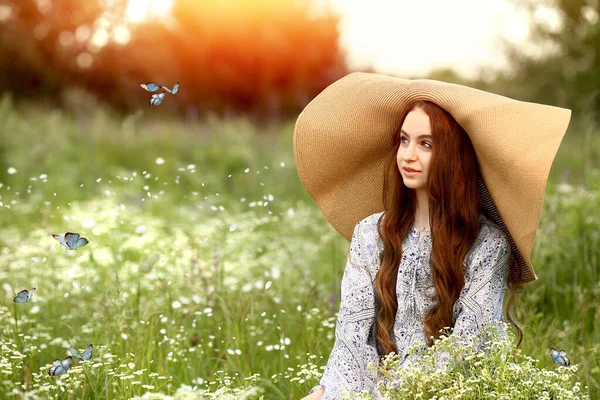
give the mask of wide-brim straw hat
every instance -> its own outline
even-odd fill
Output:
[[[530,257],[540,219],[546,185],[551,166],[570,121],[571,110],[553,106],[521,101],[462,85],[427,79],[407,79],[379,74],[356,72],[343,77],[326,88],[307,105],[296,121],[293,144],[295,160],[299,178],[327,220],[349,242],[357,222],[370,215],[384,210],[382,195],[385,159],[391,149],[393,136],[399,127],[399,117],[413,100],[428,100],[445,109],[467,133],[475,150],[483,182],[479,180],[479,193],[483,207],[508,237],[512,250],[509,280],[527,283],[537,279]]]

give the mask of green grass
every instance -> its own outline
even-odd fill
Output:
[[[160,118],[141,112],[122,119],[105,110],[72,115],[32,106],[18,110],[6,96],[0,102],[0,278],[4,300],[0,304],[0,393],[31,391],[32,396],[66,398],[127,398],[154,391],[172,395],[178,390],[206,390],[203,398],[243,398],[236,388],[257,387],[247,398],[300,399],[317,383],[332,347],[341,280],[348,243],[326,222],[296,175],[292,150],[293,121],[277,126],[255,126],[242,119],[222,120],[215,117],[193,124]],[[600,148],[594,129],[567,133],[552,170],[532,261],[540,279],[526,286],[518,302],[517,317],[524,331],[523,352],[540,360],[540,367],[555,368],[547,350],[551,347],[566,350],[593,399],[600,393],[599,317],[598,261],[600,253],[600,176],[596,158]],[[66,348],[82,350],[91,342],[95,347],[91,362],[74,361],[69,373],[59,379],[46,376],[52,360],[67,357]],[[89,239],[90,244],[76,251],[65,250],[50,235],[76,231]],[[38,287],[31,301],[13,308],[12,298],[19,290]],[[569,170],[569,185],[561,181],[565,170]]]

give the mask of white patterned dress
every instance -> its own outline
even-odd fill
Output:
[[[384,211],[371,215],[358,222],[355,227],[341,284],[341,302],[335,332],[335,341],[323,375],[319,383],[325,388],[321,400],[341,399],[344,390],[355,392],[368,391],[378,398],[382,398],[376,386],[376,381],[384,378],[379,374],[377,379],[366,369],[369,361],[377,365],[378,359],[374,336],[375,308],[374,290],[375,276],[380,266],[379,257],[383,249],[383,243],[377,230],[377,224]],[[473,343],[476,349],[483,347],[480,333],[487,323],[502,320],[502,306],[505,293],[510,253],[510,244],[502,231],[492,220],[480,215],[481,228],[477,240],[465,258],[465,285],[454,307],[453,321],[454,327],[453,336],[459,336],[462,343]],[[403,358],[402,367],[415,362],[419,355],[408,357],[408,349],[418,342],[426,349],[422,319],[435,302],[426,296],[435,293],[430,266],[431,239],[429,235],[422,235],[413,227],[403,242],[403,256],[398,272],[397,286],[398,306],[394,327],[395,344]],[[438,353],[436,357],[438,368],[445,368],[449,360],[446,353]]]

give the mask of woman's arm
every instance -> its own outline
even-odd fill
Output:
[[[370,331],[375,319],[375,303],[373,282],[369,270],[369,266],[378,247],[369,242],[374,239],[371,234],[363,234],[362,229],[368,224],[373,222],[366,218],[357,223],[355,227],[341,284],[341,300],[335,332],[335,342],[331,352],[323,375],[319,383],[325,387],[320,400],[330,400],[339,398],[344,390],[356,392],[365,391],[375,393],[376,389],[376,377],[368,371],[367,366],[369,362],[374,362],[376,366],[379,360],[376,348],[367,343]]]

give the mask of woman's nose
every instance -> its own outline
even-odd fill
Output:
[[[403,155],[405,159],[412,159],[415,154],[414,150],[412,145],[411,145],[405,150]]]

